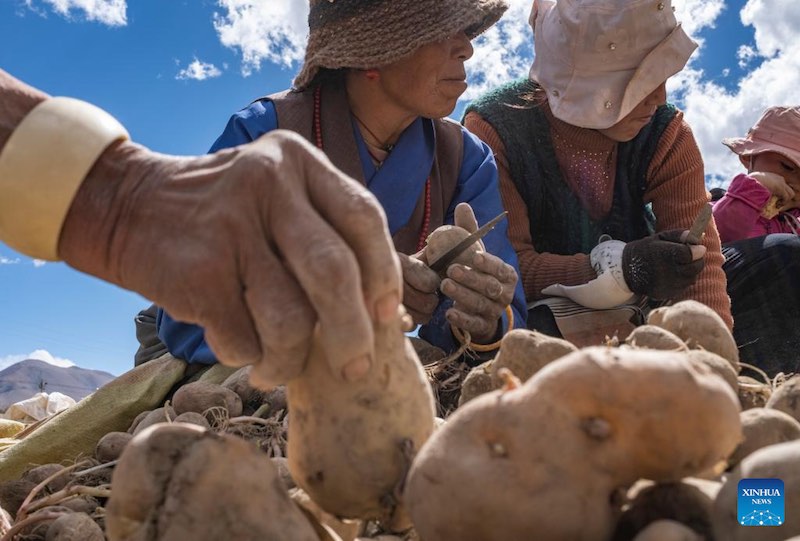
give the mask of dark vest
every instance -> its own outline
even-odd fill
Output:
[[[548,120],[540,105],[530,99],[539,86],[527,79],[505,85],[474,102],[467,110],[476,112],[494,128],[504,144],[512,179],[527,207],[533,244],[537,251],[566,255],[591,252],[602,233],[626,242],[647,236],[655,230],[655,218],[643,199],[647,184],[647,172],[663,131],[676,115],[675,107],[668,104],[658,108],[653,118],[632,141],[618,144],[616,172],[612,208],[606,216],[594,221],[564,181],[553,147]]]
[[[322,88],[320,108],[323,148],[331,162],[351,177],[365,185],[365,180],[351,121],[349,107],[343,83],[329,82]],[[448,119],[434,119],[435,155],[430,177],[431,183],[431,203],[429,232],[443,224],[455,192],[463,155],[463,136],[460,125]],[[277,113],[278,127],[296,132],[316,145],[313,131],[314,89],[310,88],[302,92],[286,91],[262,98],[273,102]],[[418,239],[423,226],[425,210],[425,190],[423,189],[410,219],[393,237],[395,248],[406,255],[416,253]]]

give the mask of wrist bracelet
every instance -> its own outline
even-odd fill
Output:
[[[483,352],[492,351],[499,348],[502,341],[502,338],[490,344],[478,344],[471,341],[469,343],[469,348],[477,352]],[[514,319],[513,311],[509,305],[505,309],[508,322],[507,328],[507,332],[513,329]],[[461,330],[451,324],[451,329],[455,337],[460,341],[464,341],[464,336]]]
[[[115,141],[128,139],[128,134],[124,127],[109,114],[93,105],[73,98],[58,97],[45,100],[32,109],[15,129],[0,153],[0,239],[14,249],[31,257],[48,260],[58,260],[58,243],[61,230],[69,208],[81,184],[102,153]]]

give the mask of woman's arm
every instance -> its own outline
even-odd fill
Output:
[[[648,171],[648,185],[644,195],[644,203],[652,203],[653,211],[657,219],[657,230],[689,229],[703,205],[708,203],[709,197],[705,184],[703,163],[698,146],[689,125],[684,121],[682,112],[678,112],[676,116],[664,131]],[[694,299],[714,309],[731,329],[733,325],[729,299],[726,289],[726,278],[722,266],[724,259],[716,226],[713,219],[707,227],[702,242],[706,248],[705,265],[694,285],[688,288],[680,298],[674,300]]]
[[[585,283],[597,276],[590,263],[588,255],[578,254],[569,256],[537,252],[532,242],[529,223],[527,207],[519,193],[511,177],[507,158],[505,154],[505,147],[493,127],[476,113],[472,112],[465,117],[465,126],[488,145],[493,153],[498,167],[500,193],[503,205],[509,214],[508,237],[518,257],[521,279],[527,299],[531,301],[542,298],[541,290],[547,286],[559,283],[565,285],[577,285]]]

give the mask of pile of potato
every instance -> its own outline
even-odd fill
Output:
[[[92,459],[33,467],[19,479],[0,485],[0,540],[203,541],[222,540],[341,541],[446,541],[535,540],[544,541],[710,541],[784,540],[800,534],[800,377],[758,380],[739,375],[742,366],[734,340],[719,317],[704,305],[688,301],[655,310],[626,340],[580,349],[567,341],[520,329],[507,333],[495,358],[470,369],[463,359],[443,358],[443,353],[406,339],[407,320],[401,312],[393,323],[375,327],[375,359],[367,379],[354,383],[342,382],[316,337],[305,369],[299,377],[267,392],[250,387],[247,368],[239,370],[221,385],[198,382],[181,386],[163,407],[141,414],[126,433],[111,433],[100,439]],[[785,482],[786,517],[783,526],[764,528],[740,527],[735,509],[739,479],[778,477]]]

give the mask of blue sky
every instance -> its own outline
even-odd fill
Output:
[[[288,87],[304,51],[306,0],[0,0],[0,68],[50,94],[78,97],[102,106],[126,125],[134,140],[164,153],[193,154],[205,152],[223,128],[229,115],[255,98]],[[678,17],[702,46],[683,73],[670,82],[671,95],[685,108],[706,160],[709,184],[721,183],[739,169],[736,162],[718,141],[723,137],[743,135],[766,105],[796,103],[800,77],[800,5],[792,0],[675,0]],[[61,264],[35,262],[0,244],[0,368],[30,355],[46,360],[121,373],[130,368],[136,345],[132,320],[136,312],[148,304],[145,299],[76,272]],[[475,82],[468,96],[526,72],[533,55],[528,21],[529,0],[510,0],[511,8],[500,24],[477,43],[475,58],[467,65]]]

